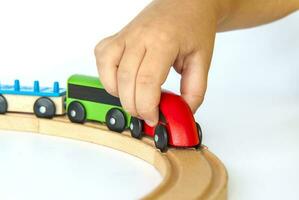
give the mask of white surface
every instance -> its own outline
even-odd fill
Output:
[[[275,23],[254,29],[218,34],[209,82],[209,89],[204,104],[196,115],[204,130],[204,143],[223,160],[228,169],[230,178],[229,187],[230,199],[298,199],[299,161],[299,40],[298,12],[291,16]],[[73,73],[96,74],[93,52],[93,47],[103,37],[115,32],[129,21],[150,0],[136,1],[130,0],[122,1],[117,0],[107,1],[89,0],[77,2],[73,1],[59,0],[49,1],[46,5],[43,1],[26,0],[28,1],[13,0],[1,2],[0,10],[0,56],[1,82],[7,82],[19,78],[28,83],[36,79],[41,79],[46,84],[51,83],[53,79],[65,82],[66,78]],[[164,86],[178,92],[179,84],[178,76],[172,71]],[[76,159],[78,171],[83,171],[82,160],[84,156],[79,157],[75,156],[71,159]],[[53,185],[43,182],[49,190]],[[40,149],[46,154],[52,154],[51,151]],[[40,163],[41,159],[36,157],[33,162]],[[99,183],[89,183],[94,187],[99,187]],[[15,143],[19,139],[13,139],[8,145]],[[127,184],[133,180],[128,175]],[[111,183],[103,182],[102,187]],[[0,153],[4,148],[0,144]],[[110,181],[115,181],[115,177],[111,177]],[[62,153],[68,150],[61,148]],[[35,143],[32,148],[38,148]],[[49,178],[46,173],[44,179]],[[143,182],[148,183],[149,179]]]
[[[68,199],[79,200],[86,199],[90,200],[107,199],[136,199],[142,197],[145,193],[149,193],[152,189],[160,183],[161,177],[154,167],[143,161],[127,154],[109,148],[83,142],[48,136],[33,134],[0,131],[0,140],[0,198],[2,200],[27,200],[42,199],[46,200],[61,199]]]
[[[226,33],[218,35],[209,82],[209,89],[204,104],[196,116],[203,125],[205,133],[205,142],[213,152],[222,159],[228,170],[230,179],[229,186],[230,199],[242,200],[261,199],[299,199],[299,86],[299,12],[289,17],[270,25],[249,30]]]

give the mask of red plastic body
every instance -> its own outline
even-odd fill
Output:
[[[175,94],[167,91],[162,91],[161,98],[159,108],[161,113],[164,117],[166,121],[160,119],[159,124],[165,124],[168,134],[169,141],[169,145],[176,147],[193,147],[199,144],[201,139],[198,135],[196,123],[192,112],[190,108],[181,96]],[[143,130],[145,134],[154,137],[155,127],[150,126],[143,122]]]

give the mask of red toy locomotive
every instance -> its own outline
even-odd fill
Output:
[[[151,127],[145,123],[141,120],[136,118],[132,118],[130,126],[131,135],[136,138],[140,139],[144,134],[150,136],[154,138],[155,146],[163,152],[167,151],[168,145],[175,147],[183,147],[188,148],[192,147],[199,148],[202,142],[202,132],[200,127],[198,123],[196,123],[192,112],[190,108],[181,96],[175,94],[167,91],[163,91],[161,95],[160,106],[159,104],[160,114],[160,118],[157,127]]]

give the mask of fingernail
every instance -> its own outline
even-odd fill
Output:
[[[152,127],[156,124],[155,123],[149,120],[145,120],[145,123],[150,126]]]

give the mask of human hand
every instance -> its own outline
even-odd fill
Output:
[[[212,55],[217,24],[218,17],[217,12],[217,6],[213,0],[190,0],[186,1],[180,0],[155,0],[147,7],[131,22],[118,33],[103,40],[96,46],[95,52],[100,79],[108,93],[119,97],[123,108],[132,115],[145,120],[147,124],[152,126],[157,125],[161,90],[161,86],[165,81],[172,65],[181,76],[181,94],[194,113],[203,101],[207,85],[207,78]]]

